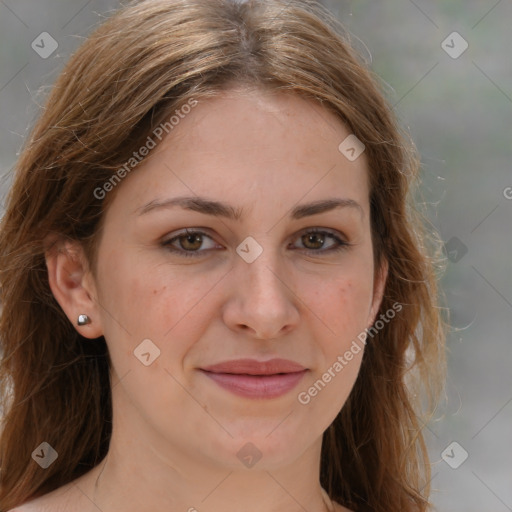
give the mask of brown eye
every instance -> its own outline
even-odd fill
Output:
[[[310,233],[308,234],[302,235],[301,239],[304,245],[309,249],[318,249],[322,247],[325,242],[325,238],[323,234],[317,233]]]
[[[162,242],[162,246],[166,247],[167,250],[180,256],[191,257],[198,257],[212,249],[218,249],[223,247],[217,246],[211,237],[202,231],[194,231],[184,230],[186,231]],[[351,244],[343,240],[332,232],[322,230],[310,229],[299,237],[301,244],[304,251],[318,255],[330,254],[348,248]]]
[[[334,233],[328,231],[316,229],[311,229],[302,234],[299,239],[305,251],[319,255],[329,254],[338,251],[346,249],[352,244],[346,242]]]
[[[168,250],[173,253],[184,256],[201,256],[201,254],[206,252],[210,249],[215,248],[216,244],[209,235],[201,231],[191,231],[187,230],[161,243]],[[203,245],[210,243],[205,247]]]
[[[203,243],[202,236],[197,233],[192,234],[188,234],[177,237],[178,240],[182,249],[195,251],[199,249]]]

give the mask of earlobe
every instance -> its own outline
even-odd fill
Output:
[[[93,282],[90,278],[86,259],[82,248],[78,242],[54,239],[52,244],[45,253],[46,263],[50,288],[55,298],[72,324],[82,336],[92,339],[100,337],[103,333]]]
[[[379,270],[376,274],[376,277],[374,283],[373,298],[369,316],[368,319],[368,328],[374,323],[376,317],[382,301],[386,283],[388,274],[389,265],[387,260],[383,260],[382,264]]]

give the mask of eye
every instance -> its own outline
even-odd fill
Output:
[[[194,257],[199,256],[203,251],[198,250],[203,246],[205,237],[211,241],[211,243],[206,249],[210,249],[215,248],[215,244],[210,236],[203,232],[186,229],[184,232],[162,242],[162,245],[166,247],[171,252],[188,257]],[[177,242],[178,247],[175,246]]]
[[[191,257],[199,257],[202,253],[212,249],[219,248],[215,243],[211,237],[202,231],[185,229],[185,231],[178,234],[169,239],[162,242],[162,244],[167,250],[180,256]],[[329,231],[314,228],[306,231],[301,234],[298,239],[303,244],[305,252],[319,254],[334,253],[345,249],[351,245],[343,240],[335,234]],[[205,247],[204,245],[205,239],[211,242]],[[326,247],[326,242],[328,239],[331,243]]]
[[[340,251],[345,249],[351,245],[332,232],[315,228],[303,232],[299,239],[305,247],[307,253],[330,253]],[[325,249],[326,240],[330,239],[331,241],[330,245]]]

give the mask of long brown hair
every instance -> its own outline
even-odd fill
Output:
[[[104,338],[85,340],[72,326],[50,291],[45,260],[45,237],[51,233],[82,242],[94,273],[101,222],[114,192],[103,199],[95,192],[133,155],[157,126],[189,100],[205,101],[233,83],[284,91],[317,101],[336,114],[365,145],[369,167],[371,226],[377,272],[385,260],[390,268],[378,317],[399,303],[403,309],[368,340],[358,379],[346,403],[323,437],[320,480],[332,499],[354,510],[384,512],[426,511],[428,503],[430,469],[422,432],[424,418],[419,402],[427,395],[430,410],[437,397],[440,371],[444,368],[444,326],[439,313],[436,283],[438,245],[411,200],[419,166],[415,147],[401,131],[375,77],[353,49],[341,25],[321,6],[309,0],[145,0],[128,4],[100,26],[73,55],[59,77],[17,163],[0,230],[0,277],[2,310],[0,319],[2,408],[0,509],[4,511],[70,482],[98,464],[107,454],[112,425],[109,356]],[[59,453],[58,459],[44,471],[31,459],[31,452],[45,440]]]

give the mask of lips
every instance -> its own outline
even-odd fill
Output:
[[[259,361],[251,359],[241,359],[219,363],[200,369],[203,373],[221,387],[239,396],[250,398],[274,398],[284,395],[293,389],[299,382],[308,370],[298,363],[283,359],[274,359],[266,361]]]
[[[251,359],[238,359],[240,360],[227,361],[203,368],[203,370],[215,373],[244,374],[251,375],[273,375],[283,373],[290,373],[302,371],[306,369],[301,365],[292,361],[283,359],[273,359],[266,361],[259,361]]]

